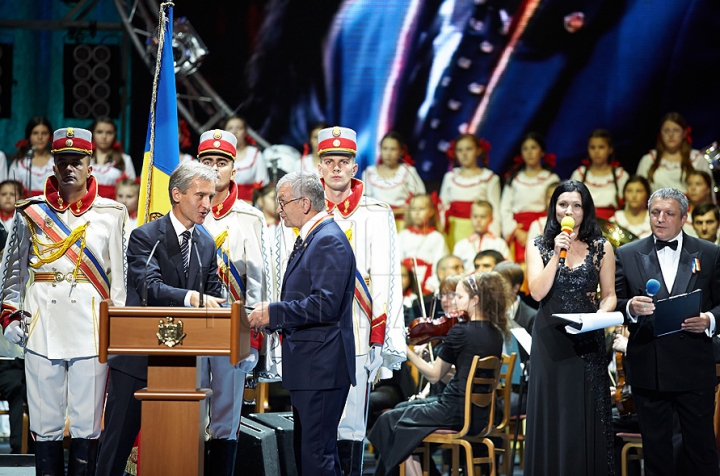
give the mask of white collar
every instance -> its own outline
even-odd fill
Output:
[[[181,223],[175,215],[173,209],[169,213],[170,219],[173,226],[175,232],[178,237],[181,236],[184,231],[190,231],[191,237],[194,230],[195,224],[188,229]]]
[[[299,237],[300,235],[304,241],[311,230],[312,230],[316,223],[317,223],[329,214],[323,210],[314,216],[307,222],[301,227]]]

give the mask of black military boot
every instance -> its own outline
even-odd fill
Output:
[[[237,452],[237,441],[225,439],[213,439],[207,442],[208,451],[206,452],[205,471],[206,476],[234,476],[235,461]]]
[[[36,476],[64,476],[65,472],[63,444],[62,439],[58,441],[36,441],[35,446]]]
[[[68,476],[95,476],[98,447],[98,440],[94,439],[72,438],[70,443],[68,467]]]

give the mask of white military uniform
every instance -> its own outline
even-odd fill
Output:
[[[231,182],[228,189],[228,196],[220,203],[212,207],[201,228],[201,232],[207,232],[215,241],[219,274],[225,290],[225,297],[229,303],[240,301],[250,306],[269,299],[269,279],[270,274],[268,245],[266,237],[266,224],[262,213],[240,199],[238,184]],[[251,337],[251,355],[236,366],[232,366],[228,356],[203,357],[202,362],[201,387],[213,389],[210,399],[210,435],[213,440],[237,440],[240,424],[246,373],[252,371],[258,361],[258,350],[262,345],[262,334],[254,331]],[[214,130],[202,133],[198,150],[198,160],[202,161],[205,156],[222,156],[231,161],[235,159],[237,141],[234,135],[226,131]],[[211,458],[219,457],[211,449]]]
[[[260,301],[268,301],[270,297],[270,279],[269,244],[266,230],[267,226],[263,214],[257,209],[237,198],[237,186],[231,182],[229,196],[221,203],[212,208],[212,213],[207,215],[203,226],[214,238],[221,249],[225,251],[241,276],[245,277],[246,292],[245,297],[246,305],[251,307]],[[258,361],[258,350],[262,343],[262,338],[251,339],[252,355],[236,366],[232,366],[227,356],[209,357],[203,358],[202,387],[212,389],[213,393],[210,399],[211,416],[210,421],[210,436],[216,439],[236,439],[239,429],[246,373],[252,371]],[[227,285],[227,271],[220,272],[222,282]],[[230,303],[235,300],[233,293],[228,289],[228,299]],[[219,261],[221,269],[224,265]]]
[[[333,215],[336,222],[345,233],[355,253],[356,266],[366,283],[372,297],[372,315],[370,321],[356,299],[353,307],[356,359],[356,386],[351,387],[338,431],[338,439],[360,441],[364,440],[366,428],[365,415],[368,374],[364,367],[370,358],[370,348],[372,344],[382,345],[383,363],[379,373],[379,379],[391,378],[393,370],[398,370],[402,362],[406,360],[401,275],[399,266],[400,260],[395,224],[392,210],[387,204],[363,195],[363,181],[352,179],[350,196],[340,204],[331,203],[326,199],[327,211]]]
[[[27,391],[31,430],[39,441],[62,441],[66,415],[70,421],[70,432],[73,438],[99,438],[107,372],[106,365],[98,362],[98,325],[100,301],[109,297],[116,306],[125,305],[126,256],[125,225],[127,213],[123,204],[97,196],[97,183],[91,175],[88,179],[88,192],[80,201],[70,204],[64,203],[58,194],[55,176],[48,179],[45,188],[45,195],[19,202],[0,270],[3,279],[4,299],[2,305],[3,328],[8,324],[8,315],[18,308],[28,312],[26,355]],[[53,233],[62,234],[63,225],[52,221],[55,217],[63,222],[72,237],[84,241],[83,263],[89,261],[91,252],[99,268],[108,278],[102,294],[91,280],[102,282],[98,275],[81,266],[76,274],[76,258],[72,255],[79,247],[72,247],[52,260],[45,244],[61,241]],[[47,261],[31,270],[30,264],[39,263],[35,245]],[[44,232],[38,221],[47,225]],[[71,282],[74,273],[76,278],[74,286]]]

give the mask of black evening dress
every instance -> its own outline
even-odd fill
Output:
[[[604,330],[600,330],[574,335],[568,334],[562,321],[551,316],[555,313],[597,312],[598,307],[598,289],[600,266],[604,253],[605,238],[599,238],[588,244],[588,253],[583,263],[572,269],[560,265],[552,288],[542,301],[533,327],[527,412],[525,476],[597,476],[614,475],[612,421],[608,369],[609,358],[605,349]],[[546,247],[538,236],[535,241],[546,266],[553,254],[553,249]]]
[[[487,321],[470,321],[456,324],[449,331],[438,357],[444,361],[455,365],[456,373],[448,383],[436,402],[426,404],[420,403],[399,408],[381,414],[369,434],[368,439],[374,446],[379,456],[375,474],[381,476],[390,473],[415,450],[426,436],[438,429],[460,430],[464,422],[464,397],[466,382],[474,356],[501,356],[503,341],[502,334]],[[473,410],[471,431],[478,432],[484,428],[488,418],[487,408]]]

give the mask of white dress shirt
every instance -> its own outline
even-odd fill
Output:
[[[195,225],[188,229],[179,221],[172,210],[169,213],[171,222],[174,230],[178,239],[179,244],[182,244],[183,239],[181,235],[186,231],[190,231],[190,237],[188,241],[188,253],[191,253],[192,247],[192,234],[194,230]],[[193,290],[188,290],[184,299],[184,307],[192,307],[190,303],[190,297]]]

